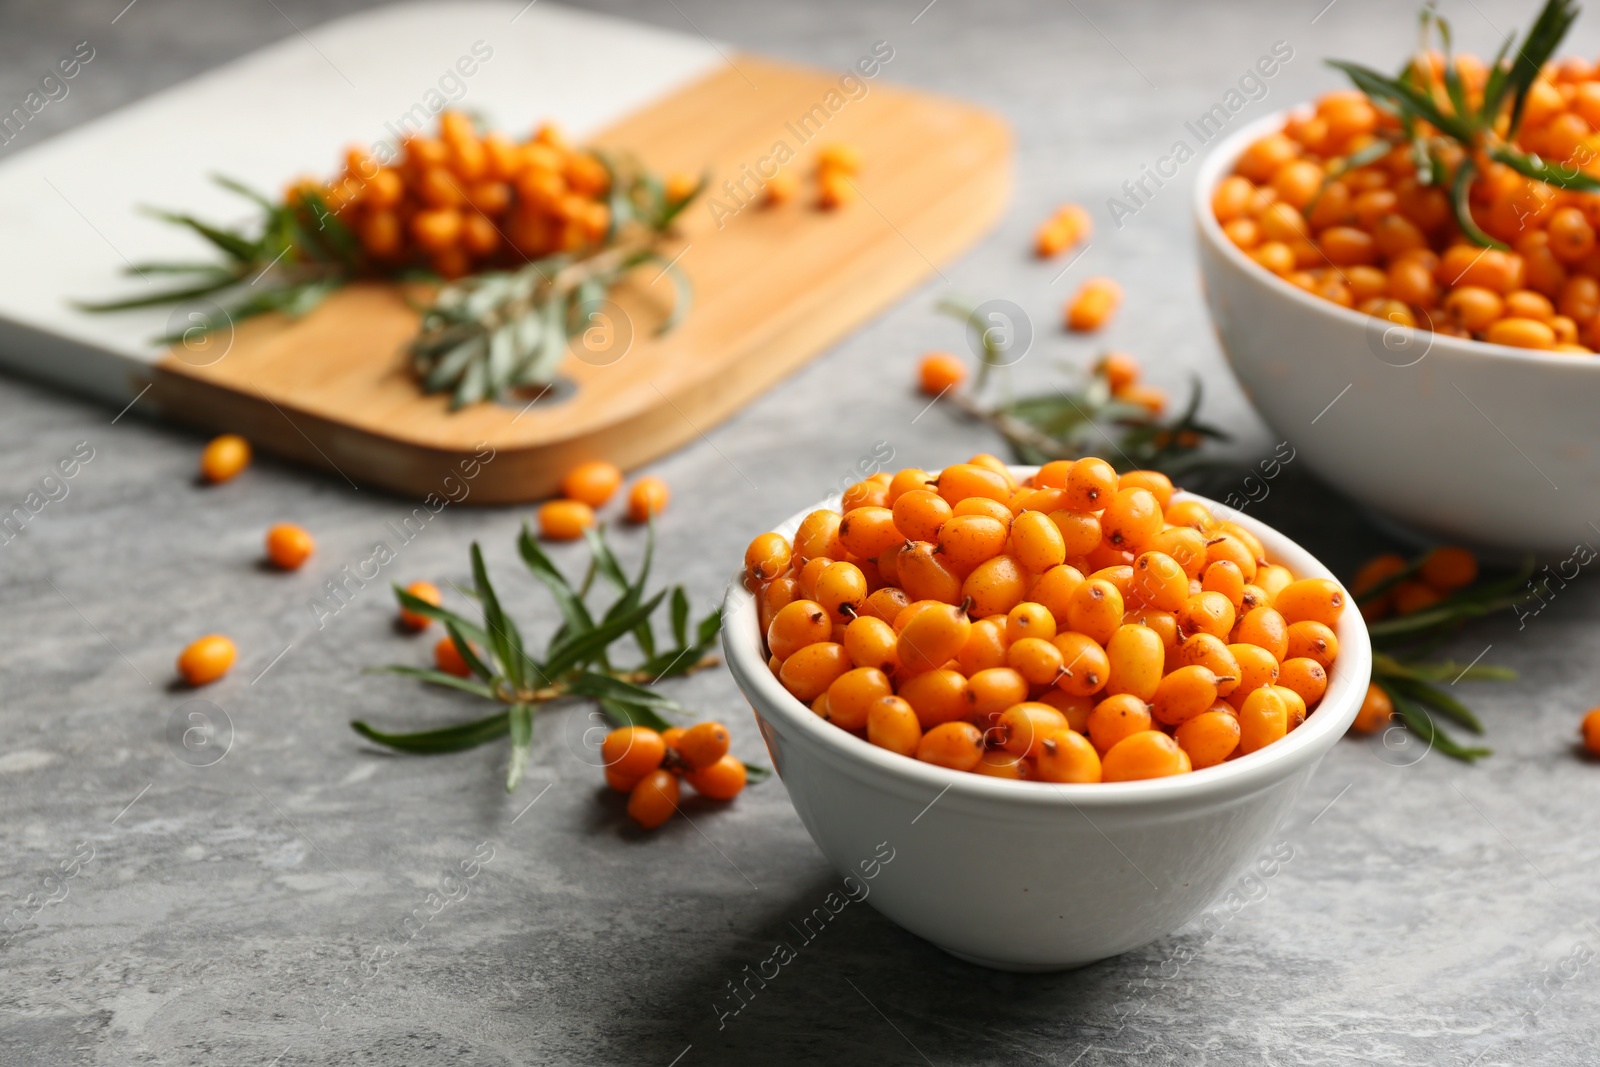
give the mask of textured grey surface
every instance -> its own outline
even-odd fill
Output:
[[[0,381],[0,500],[8,510],[81,441],[95,456],[0,557],[0,897],[20,931],[0,947],[0,1064],[970,1063],[1591,1064],[1598,1060],[1595,774],[1570,744],[1578,712],[1595,701],[1598,604],[1590,582],[1573,584],[1525,628],[1491,621],[1445,651],[1514,665],[1526,681],[1473,689],[1498,754],[1477,768],[1349,740],[1337,746],[1280,832],[1292,858],[1212,922],[1075,973],[1025,978],[963,965],[862,907],[850,907],[722,1030],[712,1005],[835,885],[776,781],[647,836],[633,832],[583,756],[581,711],[542,718],[527,781],[514,797],[499,789],[500,747],[435,759],[392,758],[357,742],[348,718],[421,725],[461,713],[458,701],[357,672],[364,664],[425,659],[426,643],[394,633],[388,596],[374,586],[317,633],[305,603],[325,578],[366,555],[407,504],[266,459],[220,490],[193,484],[198,438],[9,380]],[[1009,116],[1019,136],[1016,203],[994,236],[944,272],[951,289],[1018,300],[1045,325],[1022,379],[1093,351],[1047,327],[1070,282],[1024,255],[1033,225],[1062,198],[1090,203],[1100,229],[1077,274],[1108,271],[1128,282],[1129,301],[1106,338],[1143,358],[1158,383],[1180,392],[1191,369],[1206,378],[1210,417],[1241,427],[1241,457],[1271,445],[1225,371],[1200,305],[1185,209],[1191,167],[1118,233],[1102,204],[1279,39],[1296,51],[1252,115],[1334,85],[1315,57],[1336,53],[1388,63],[1412,32],[1410,4],[982,4],[952,0],[883,4],[630,3],[603,8],[813,63],[846,64],[880,38],[897,48],[888,77],[980,100]],[[753,531],[823,494],[878,439],[890,440],[900,461],[933,467],[994,444],[906,388],[919,352],[960,342],[929,305],[948,286],[937,278],[697,444],[656,464],[677,495],[661,526],[661,563],[709,599]],[[219,63],[326,18],[337,4],[144,1],[81,3],[0,5],[0,101],[14,101],[73,42],[92,39],[98,58],[7,152]],[[165,739],[169,716],[192,695],[170,688],[172,656],[188,638],[214,629],[233,635],[242,652],[235,672],[203,693],[231,718],[235,741],[222,762],[199,769],[179,763]],[[524,616],[542,603],[515,570],[510,538],[527,511],[448,508],[384,575],[463,580],[468,542],[479,538]],[[1348,508],[1291,466],[1259,512],[1345,570],[1383,541]],[[740,754],[761,757],[752,718],[724,671],[681,685],[685,701],[733,724]],[[281,519],[305,523],[320,540],[314,562],[290,577],[257,566],[261,530]],[[1478,51],[1529,14],[1499,2],[1453,12]],[[492,849],[492,858],[444,906],[427,903],[446,873]],[[1593,55],[1600,26],[1588,21],[1574,43]]]

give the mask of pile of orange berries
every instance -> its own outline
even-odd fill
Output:
[[[541,536],[550,540],[574,540],[583,536],[583,532],[595,524],[597,509],[605,505],[622,485],[623,475],[617,466],[605,461],[587,461],[571,469],[562,480],[563,499],[548,501],[538,509],[538,519]],[[627,500],[627,515],[631,522],[643,523],[664,510],[671,496],[666,483],[658,477],[646,476],[637,480],[629,489]]]
[[[1339,645],[1334,629],[1345,604],[1345,592],[1332,580],[1301,579],[1269,560],[1258,538],[1238,524],[1218,521],[1200,500],[1175,498],[1171,480],[1156,471],[1117,472],[1100,458],[1052,462],[1022,481],[994,456],[980,455],[935,474],[914,468],[874,476],[847,489],[839,511],[815,510],[802,521],[792,541],[774,532],[758,536],[748,547],[744,567],[756,592],[772,670],[787,690],[828,721],[882,748],[949,768],[1002,777],[1057,782],[1117,781],[1182,774],[1254,752],[1296,729],[1323,697]]]
[[[1478,578],[1479,568],[1476,556],[1469,550],[1455,546],[1442,546],[1432,550],[1423,560],[1414,577],[1392,584],[1380,595],[1360,604],[1361,613],[1368,622],[1375,622],[1392,614],[1407,615],[1432,607],[1451,594],[1470,586]],[[1410,563],[1398,554],[1387,553],[1373,558],[1360,568],[1351,586],[1352,595],[1359,600],[1369,591],[1406,570]]]
[[[521,144],[499,133],[479,134],[468,117],[458,112],[441,113],[437,137],[411,136],[402,143],[399,156],[383,165],[362,147],[347,150],[344,171],[326,184],[314,178],[298,179],[287,192],[291,205],[305,192],[317,193],[357,237],[366,256],[386,271],[425,266],[450,279],[488,268],[517,265],[561,251],[576,251],[601,241],[612,222],[606,201],[610,172],[597,156],[569,145],[556,127],[546,124]],[[681,181],[668,183],[683,193]]]
[[[1359,90],[1328,93],[1310,110],[1293,113],[1282,130],[1252,143],[1211,196],[1214,215],[1231,241],[1267,270],[1324,299],[1407,326],[1525,348],[1581,354],[1600,348],[1600,195],[1564,190],[1522,176],[1504,164],[1488,161],[1471,187],[1469,204],[1475,223],[1511,250],[1481,248],[1461,234],[1444,187],[1420,185],[1410,144],[1404,142],[1369,165],[1343,170],[1343,161],[1398,125]],[[1583,59],[1570,58],[1549,66],[1531,87],[1515,144],[1553,164],[1568,163],[1593,176],[1600,173],[1600,70]],[[1487,72],[1482,60],[1464,54],[1454,60],[1472,107],[1480,100]],[[1443,159],[1447,175],[1461,162],[1461,151],[1453,145]],[[1443,58],[1434,58],[1435,73],[1442,78]]]
[[[642,726],[625,726],[609,732],[601,745],[607,785],[629,796],[627,812],[640,826],[652,830],[667,821],[678,808],[681,776],[699,793],[714,800],[730,801],[744,789],[747,778],[746,766],[728,752],[730,739],[727,727],[715,722],[702,722],[686,729],[674,727],[661,732]]]

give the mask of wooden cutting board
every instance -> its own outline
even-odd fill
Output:
[[[582,459],[603,458],[631,468],[693,439],[901,294],[976,239],[996,219],[1008,192],[1011,142],[1003,122],[976,107],[891,85],[892,58],[871,78],[789,65],[692,38],[551,6],[406,4],[342,20],[80,129],[0,166],[0,235],[13,250],[51,230],[72,247],[29,275],[15,263],[0,269],[0,362],[122,404],[134,398],[163,417],[243,434],[262,448],[411,496],[445,492],[464,460],[494,451],[472,481],[470,503],[508,503],[551,496],[563,471]],[[195,181],[215,169],[274,190],[296,172],[330,172],[352,130],[371,129],[379,116],[398,114],[474,43],[492,48],[458,105],[484,111],[495,127],[518,131],[552,115],[585,141],[632,152],[655,170],[710,173],[709,197],[685,213],[672,254],[695,288],[692,311],[671,334],[655,335],[672,297],[671,282],[645,267],[616,292],[611,314],[569,348],[560,385],[535,403],[480,404],[452,413],[446,397],[422,395],[402,356],[417,320],[396,288],[373,284],[350,287],[301,320],[249,319],[207,350],[162,352],[143,340],[169,326],[166,312],[86,317],[67,306],[70,298],[139,291],[114,276],[125,261],[175,255],[173,234],[127,223],[139,202],[186,206],[225,219],[240,210]],[[857,201],[835,212],[817,210],[812,175],[818,145],[847,140],[864,153]],[[86,160],[113,158],[120,145],[167,180],[130,189],[82,179]],[[759,173],[786,150],[804,191],[796,201],[771,209],[750,201]],[[264,117],[244,120],[218,146],[192,134],[211,113],[253,107]],[[49,206],[45,222],[15,209],[20,186]],[[346,99],[344,132],[330,130],[329,93]],[[293,118],[308,104],[321,108],[310,132]],[[9,274],[26,297],[7,296]],[[188,129],[188,150],[172,151]]]

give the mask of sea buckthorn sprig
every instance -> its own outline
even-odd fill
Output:
[[[1385,728],[1395,715],[1426,744],[1444,754],[1468,762],[1492,754],[1489,748],[1461,745],[1437,722],[1436,713],[1476,735],[1484,732],[1480,719],[1447,688],[1463,680],[1513,680],[1517,674],[1508,668],[1482,663],[1431,662],[1417,658],[1475,618],[1514,608],[1534,596],[1528,583],[1534,568],[1531,560],[1515,573],[1490,581],[1479,581],[1480,566],[1473,552],[1456,546],[1440,546],[1409,561],[1393,553],[1377,556],[1362,566],[1351,585],[1352,595],[1365,618],[1374,650],[1372,679],[1366,703],[1351,729],[1367,734]]]
[[[1314,295],[1401,326],[1493,343],[1581,356],[1600,349],[1600,79],[1588,59],[1550,59],[1577,12],[1570,0],[1549,0],[1519,48],[1509,39],[1491,62],[1451,53],[1448,24],[1429,6],[1423,10],[1424,37],[1437,30],[1443,50],[1418,49],[1395,78],[1349,62],[1332,63],[1351,77],[1357,88],[1325,95],[1312,110],[1296,110],[1281,129],[1250,144],[1212,194],[1212,211],[1230,241],[1262,267]]]
[[[138,264],[129,272],[185,275],[189,284],[157,294],[79,306],[104,312],[216,297],[224,302],[219,313],[195,311],[184,332],[156,339],[168,344],[266,312],[305,315],[335,290],[361,277],[436,283],[420,304],[421,326],[409,350],[415,370],[427,392],[450,392],[455,407],[552,382],[571,336],[589,327],[611,288],[632,269],[654,262],[675,282],[674,304],[657,329],[665,333],[686,313],[689,298],[687,278],[658,250],[678,216],[704,187],[704,179],[658,178],[629,158],[573,147],[548,123],[522,144],[496,133],[481,134],[464,114],[445,112],[436,138],[414,135],[376,157],[360,147],[348,150],[344,171],[327,182],[298,178],[277,203],[233,180],[218,178],[219,184],[252,200],[263,211],[259,223],[232,231],[177,212],[157,216],[190,229],[224,254],[224,261]]]
[[[922,389],[938,383],[937,395],[971,417],[986,422],[1005,438],[1018,462],[1032,465],[1088,457],[1109,439],[1115,444],[1114,462],[1118,470],[1149,469],[1175,475],[1196,471],[1210,462],[1198,451],[1206,440],[1228,441],[1229,434],[1198,419],[1203,390],[1197,378],[1182,411],[1176,417],[1162,418],[1167,403],[1165,393],[1140,381],[1141,370],[1136,360],[1124,353],[1105,353],[1074,386],[1018,398],[1009,396],[991,404],[980,399],[993,372],[1007,370],[1006,343],[973,305],[959,299],[944,299],[938,309],[964,321],[979,342],[980,358],[970,391],[961,387],[966,375],[948,352],[927,357],[918,371]]]
[[[426,582],[395,589],[401,616],[413,625],[438,621],[444,625],[455,656],[438,655],[440,670],[397,665],[374,669],[460,690],[503,706],[501,710],[477,720],[435,730],[406,734],[384,733],[358,720],[351,727],[367,739],[402,751],[424,754],[460,751],[510,734],[512,750],[505,788],[514,790],[523,772],[531,743],[533,715],[552,701],[576,697],[594,699],[613,725],[646,727],[659,732],[671,727],[661,715],[686,713],[680,705],[652,688],[655,683],[714,665],[718,660],[710,654],[720,629],[720,609],[711,611],[691,631],[689,599],[681,585],[645,596],[653,552],[653,529],[637,574],[628,579],[600,530],[585,530],[592,557],[584,580],[575,588],[539,546],[527,525],[516,543],[526,566],[549,592],[563,621],[539,658],[529,652],[515,623],[506,615],[491,584],[477,542],[471,546],[472,596],[482,606],[481,626],[444,607],[438,590]],[[586,600],[597,579],[619,591],[616,599],[599,616],[590,610]],[[611,646],[631,636],[643,659],[629,668],[612,663]],[[672,646],[661,649],[651,620],[665,603],[669,610]],[[464,678],[456,666],[457,659],[468,669]]]
[[[1258,538],[1238,523],[1221,521],[1197,498],[1175,498],[1172,481],[1153,469],[1120,473],[1099,457],[1051,461],[1022,481],[994,456],[979,455],[935,474],[915,468],[875,475],[844,490],[839,510],[820,509],[804,517],[792,539],[768,532],[753,539],[744,558],[773,672],[783,686],[823,719],[881,748],[944,767],[999,777],[1060,783],[1132,780],[1188,773],[1257,751],[1296,729],[1321,701],[1338,654],[1337,623],[1346,605],[1342,587],[1328,579],[1301,579],[1270,559]]]

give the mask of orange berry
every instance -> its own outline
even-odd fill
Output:
[[[874,702],[868,710],[867,735],[870,743],[907,756],[915,756],[922,734],[922,728],[917,715],[908,702],[897,696],[887,696]]]
[[[1293,582],[1277,593],[1274,599],[1274,606],[1289,624],[1309,619],[1335,628],[1345,603],[1345,594],[1336,582],[1326,579],[1307,578]]]
[[[667,744],[663,735],[647,727],[629,725],[614,729],[607,734],[601,744],[601,755],[604,766],[619,777],[632,779],[636,782],[660,767],[666,752]]]
[[[960,653],[971,635],[971,623],[965,611],[956,606],[937,604],[916,614],[899,633],[896,648],[896,658],[904,671],[915,674],[940,667]]]
[[[1249,754],[1285,736],[1289,728],[1289,709],[1276,687],[1268,686],[1253,690],[1239,707],[1239,720],[1241,732],[1239,748],[1241,754]]]
[[[952,354],[941,352],[931,352],[924,356],[919,365],[918,375],[920,388],[923,393],[937,396],[952,388],[960,387],[967,375],[966,367],[960,359]]]
[[[999,715],[1010,707],[1027,701],[1029,689],[1028,681],[1017,671],[1008,667],[994,667],[975,672],[969,677],[965,695],[969,705],[968,718],[983,720]]]
[[[832,634],[832,625],[826,609],[819,603],[807,599],[793,601],[781,609],[774,617],[767,631],[768,650],[781,660],[786,660],[805,647],[827,641]]]
[[[1153,724],[1149,704],[1134,695],[1125,693],[1110,696],[1096,704],[1088,715],[1086,726],[1088,736],[1097,752],[1103,757],[1109,750],[1125,738],[1137,733],[1153,730]]]
[[[1286,654],[1288,658],[1310,658],[1325,668],[1330,667],[1337,656],[1339,647],[1337,637],[1331,628],[1319,622],[1304,620],[1288,627]]]
[[[462,678],[470,678],[473,673],[470,666],[457,647],[453,638],[447,635],[437,641],[433,649],[436,668],[443,672]]]
[[[1155,496],[1147,489],[1136,487],[1118,490],[1105,506],[1101,524],[1106,543],[1119,549],[1137,553],[1143,551],[1149,541],[1161,532],[1164,522],[1164,513]]]
[[[1437,604],[1444,598],[1444,594],[1432,586],[1420,581],[1407,580],[1400,583],[1394,588],[1392,600],[1396,613],[1403,615],[1411,614],[1425,610]]]
[[[1122,289],[1113,279],[1097,277],[1085,281],[1067,306],[1065,317],[1067,327],[1074,331],[1090,331],[1098,329],[1106,323],[1122,300]]]
[[[971,723],[952,721],[935,726],[923,735],[916,748],[916,759],[956,770],[972,771],[984,754],[983,734]]]
[[[1124,738],[1104,754],[1102,761],[1102,780],[1108,782],[1130,781],[1177,775],[1190,770],[1189,761],[1176,741],[1160,731],[1147,730]]]
[[[1581,724],[1581,733],[1585,747],[1592,755],[1600,755],[1600,708],[1589,711],[1584,717]]]
[[[1090,636],[1077,632],[1069,631],[1057,635],[1053,642],[1062,653],[1063,673],[1056,683],[1057,687],[1068,694],[1079,696],[1090,696],[1101,690],[1109,676],[1109,659],[1103,647]]]
[[[1101,781],[1102,767],[1100,758],[1091,742],[1081,734],[1071,729],[1060,729],[1043,737],[1037,745],[1035,761],[1036,773],[1041,780],[1062,783],[1093,783]]]
[[[621,485],[622,473],[616,465],[603,461],[591,461],[578,464],[568,472],[561,481],[562,493],[570,500],[579,501],[593,508],[599,508],[610,499]]]
[[[541,538],[557,541],[568,541],[582,538],[584,530],[594,525],[595,517],[593,509],[589,504],[576,500],[553,500],[540,505],[537,514]]]
[[[888,677],[880,670],[870,667],[859,667],[848,671],[834,680],[827,690],[828,713],[823,717],[844,729],[857,730],[866,728],[870,707],[874,702],[893,693]]]
[[[436,607],[442,604],[442,595],[437,586],[430,582],[418,581],[407,586],[405,591],[413,597]],[[432,620],[401,606],[399,613],[399,620],[404,628],[415,631],[426,629]]]
[[[1197,770],[1220,764],[1238,747],[1241,731],[1237,717],[1224,711],[1208,710],[1178,726],[1174,734],[1175,740],[1190,757],[1193,768]]]
[[[792,553],[790,544],[782,535],[769,532],[757,536],[747,548],[744,559],[747,572],[758,581],[766,582],[774,579],[789,569]]]
[[[676,810],[680,794],[680,788],[677,777],[667,771],[658,769],[644,776],[634,787],[630,794],[627,809],[629,816],[644,829],[654,829],[666,822]]]
[[[808,704],[827,691],[837,678],[853,668],[842,645],[827,641],[807,645],[785,658],[780,673],[780,681],[793,695]]]
[[[1476,558],[1468,549],[1452,546],[1442,546],[1431,551],[1422,563],[1419,574],[1422,580],[1440,592],[1447,593],[1466,587],[1476,580],[1478,573],[1478,563]]]
[[[667,485],[662,479],[652,476],[647,476],[637,480],[629,490],[628,501],[628,517],[632,522],[643,523],[664,511],[669,501],[670,495]]]
[[[201,686],[219,679],[229,670],[236,658],[236,647],[229,638],[215,633],[197,639],[182,650],[177,660],[177,670],[187,685]]]
[[[249,443],[241,436],[234,434],[224,434],[213,439],[205,446],[200,459],[200,472],[203,479],[212,484],[228,481],[243,471],[251,462],[252,452]]]
[[[941,668],[912,676],[900,683],[899,694],[913,709],[922,727],[926,729],[965,717],[970,707],[967,697],[968,681],[959,671]]]
[[[725,754],[709,765],[685,772],[684,778],[699,793],[711,799],[724,801],[734,799],[746,786],[747,776],[745,765],[732,755]]]
[[[277,524],[268,529],[265,542],[266,555],[274,565],[285,570],[297,570],[313,553],[315,543],[310,534],[301,527],[291,524]]]

